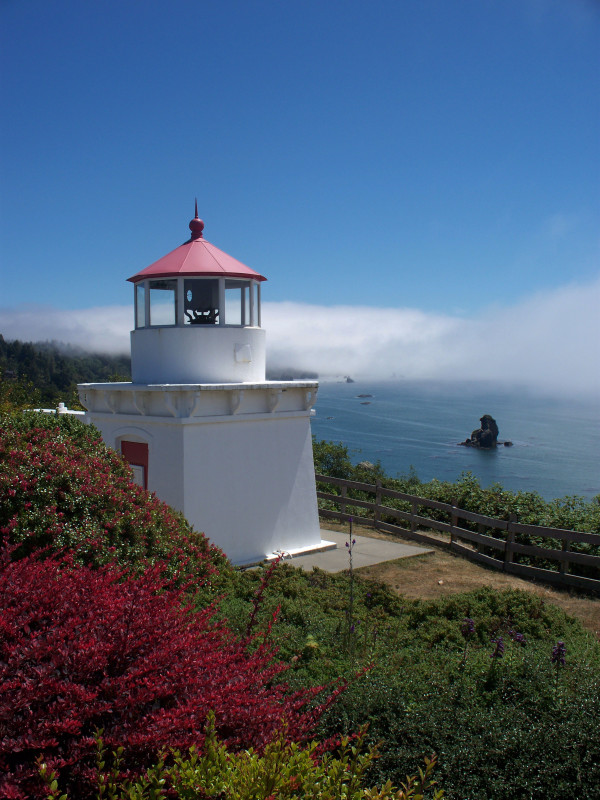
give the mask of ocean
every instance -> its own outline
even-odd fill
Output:
[[[600,403],[596,400],[541,396],[502,386],[472,383],[402,382],[373,383],[364,381],[351,383],[321,381],[311,426],[315,438],[342,443],[348,447],[353,461],[380,461],[389,476],[405,475],[413,466],[422,482],[434,479],[456,481],[464,471],[471,471],[485,487],[496,482],[513,491],[536,491],[547,500],[568,495],[578,495],[590,499],[600,493]],[[514,446],[487,451],[458,446],[479,426],[482,414],[491,414],[498,424],[500,441],[511,440]]]

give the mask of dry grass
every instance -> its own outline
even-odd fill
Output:
[[[540,583],[526,580],[488,568],[434,547],[432,554],[413,558],[406,558],[360,569],[361,575],[384,583],[398,593],[411,598],[435,598],[487,586],[497,589],[519,589],[530,592],[559,607],[569,614],[577,618],[600,639],[600,599],[579,594],[573,591],[554,589]],[[354,534],[392,540],[399,539],[355,524]],[[348,531],[348,524],[327,520],[321,526],[331,530]],[[407,538],[402,542],[411,543]]]

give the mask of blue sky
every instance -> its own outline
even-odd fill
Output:
[[[600,4],[591,0],[343,0],[115,2],[4,0],[0,4],[1,100],[5,121],[0,141],[2,174],[0,332],[25,338],[68,336],[62,323],[85,310],[131,306],[131,286],[124,280],[185,240],[196,195],[207,239],[268,277],[264,298],[273,305],[273,321],[293,308],[306,326],[302,304],[318,307],[325,319],[332,306],[393,310],[426,326],[442,318],[449,326],[515,318],[519,309],[551,307],[560,318],[563,291],[574,311],[600,294]],[[583,356],[594,359],[594,306],[588,320],[576,320]],[[38,323],[52,319],[52,331]]]

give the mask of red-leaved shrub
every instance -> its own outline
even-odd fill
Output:
[[[58,417],[28,412],[0,418],[0,541],[18,545],[12,557],[20,557],[43,547],[51,550],[74,549],[77,562],[97,565],[118,561],[120,565],[136,568],[161,560],[169,569],[193,575],[196,585],[214,580],[220,571],[230,569],[221,551],[209,543],[203,535],[194,531],[182,516],[132,482],[131,470],[118,454],[104,445],[97,430],[68,415]]]
[[[306,739],[326,705],[306,707],[319,690],[291,694],[274,679],[283,669],[262,637],[238,641],[225,626],[213,620],[210,608],[197,613],[183,606],[182,591],[164,586],[156,569],[133,578],[108,566],[94,569],[74,564],[70,556],[13,560],[5,548],[0,565],[0,796],[10,798],[44,797],[44,789],[35,764],[39,755],[59,775],[60,786],[79,798],[93,796],[95,749],[94,733],[102,728],[104,744],[111,750],[122,744],[126,758],[124,769],[134,775],[154,761],[161,748],[202,745],[205,720],[210,709],[215,713],[217,735],[231,748],[262,747],[274,736],[285,718],[289,741]]]

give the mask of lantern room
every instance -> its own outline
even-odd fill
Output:
[[[260,284],[253,280],[197,277],[193,278],[179,278],[150,279],[140,280],[135,287],[135,328],[195,325],[228,325],[247,327],[260,327]]]
[[[135,328],[131,335],[132,373],[134,383],[208,383],[265,381],[265,339],[261,326],[261,284],[266,278],[217,248],[203,237],[204,223],[198,217],[196,204],[195,218],[189,224],[191,236],[185,243],[129,279],[135,285]]]

